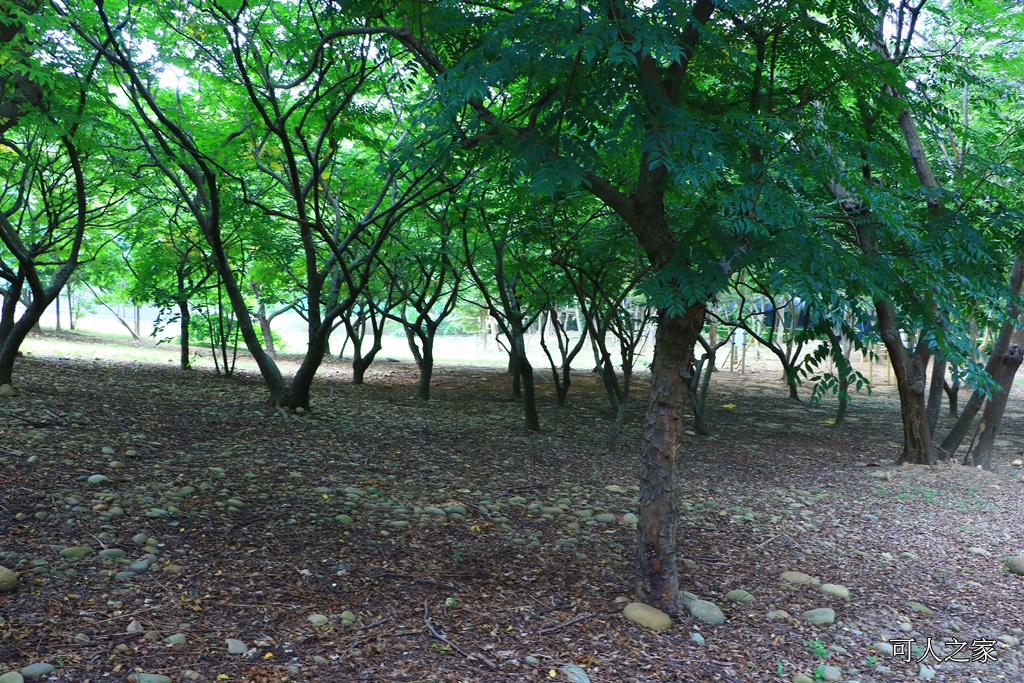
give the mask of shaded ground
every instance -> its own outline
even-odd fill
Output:
[[[1023,551],[1020,474],[1009,462],[1020,454],[1019,397],[1012,398],[995,474],[957,467],[890,468],[900,437],[894,392],[887,387],[855,401],[849,427],[838,431],[828,425],[832,410],[791,403],[774,374],[716,375],[711,402],[715,436],[686,441],[682,588],[721,606],[728,621],[722,626],[701,625],[684,613],[665,634],[622,620],[620,599],[630,597],[634,532],[624,515],[634,512],[641,399],[627,431],[609,448],[609,410],[594,376],[577,374],[567,408],[555,408],[545,393],[540,435],[524,431],[504,373],[491,368],[439,367],[432,402],[416,402],[414,368],[395,362],[375,366],[363,388],[346,384],[347,367],[329,364],[314,391],[314,413],[297,416],[266,410],[262,385],[251,375],[228,380],[151,365],[28,359],[19,365],[21,395],[0,400],[0,564],[19,573],[19,590],[0,596],[0,671],[48,661],[59,681],[125,680],[133,672],[165,674],[176,681],[570,681],[561,666],[576,663],[595,681],[776,681],[833,674],[820,667],[838,667],[843,681],[907,681],[921,675],[943,681],[1021,681],[1021,579],[1003,571],[1004,559]],[[784,571],[798,571],[851,590],[848,601],[779,581]],[[915,661],[930,638],[937,656],[906,664],[874,644],[913,638]],[[992,662],[946,663],[952,639],[968,643],[960,658],[982,653],[976,643],[995,639]],[[800,613],[821,606],[836,610],[833,626],[813,626]],[[724,595],[741,588],[757,597],[753,604],[729,603]],[[63,558],[75,546],[92,549],[82,560]],[[243,641],[245,654],[228,653],[228,638]]]

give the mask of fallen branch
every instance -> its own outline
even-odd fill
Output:
[[[433,626],[429,616],[428,600],[424,600],[424,611],[423,620],[428,629],[434,637],[443,642],[448,646],[468,659],[475,659],[485,664],[493,670],[498,669],[496,665],[488,659],[482,655],[469,653],[465,651],[451,641],[443,634],[437,631]]]
[[[542,635],[559,630],[595,616],[595,613],[587,613],[570,620],[551,627],[544,628],[538,631],[538,635]]]

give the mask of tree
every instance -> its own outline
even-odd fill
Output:
[[[637,598],[672,611],[678,607],[678,464],[681,429],[697,341],[708,302],[737,268],[770,252],[784,231],[800,231],[808,207],[795,200],[785,177],[777,171],[796,150],[790,142],[803,128],[814,93],[825,97],[850,74],[873,71],[844,37],[867,32],[876,21],[860,2],[835,2],[824,9],[816,5],[695,1],[684,11],[676,2],[603,2],[583,7],[531,1],[502,9],[475,5],[432,5],[425,17],[448,28],[427,36],[404,27],[387,29],[435,76],[439,116],[465,148],[489,145],[497,159],[516,159],[515,168],[529,176],[535,192],[552,193],[556,187],[583,188],[595,196],[630,226],[654,273],[643,292],[659,312],[651,395],[645,426],[641,477]]]
[[[464,222],[464,216],[453,219],[448,215],[454,211],[451,201],[447,201],[443,206],[425,209],[417,218],[406,222],[406,229],[400,234],[392,234],[392,245],[387,246],[377,255],[380,265],[395,290],[400,303],[386,315],[403,326],[409,346],[420,373],[417,391],[418,398],[425,401],[430,399],[430,387],[434,364],[434,341],[439,328],[454,310],[462,292],[463,270],[458,264],[459,236],[457,232],[459,224]]]
[[[26,14],[3,26],[6,41],[0,49],[6,65],[3,80],[14,90],[0,105],[0,178],[0,272],[2,303],[0,314],[0,384],[10,384],[20,346],[50,304],[55,300],[80,264],[87,229],[103,229],[121,221],[124,193],[116,182],[129,161],[116,155],[118,131],[101,123],[99,110],[103,103],[96,91],[97,56],[65,41],[39,40],[39,32],[49,28],[45,18]],[[19,316],[17,306],[24,303],[24,310]],[[24,8],[36,12],[38,5]]]
[[[217,4],[196,4],[185,1],[135,10],[129,5],[99,4],[94,14],[74,8],[67,15],[78,34],[106,58],[131,108],[129,115],[153,163],[177,189],[210,248],[212,258],[245,345],[257,363],[275,405],[309,408],[309,388],[327,349],[327,340],[337,318],[351,307],[371,275],[374,254],[410,210],[449,190],[441,169],[431,163],[400,165],[397,155],[413,122],[389,116],[383,83],[403,66],[381,45],[375,58],[363,31],[333,31],[321,22],[315,5],[285,7],[269,2],[229,10]],[[244,283],[239,278],[223,237],[240,203],[288,226],[291,237],[301,246],[301,270],[308,334],[306,352],[293,378],[286,380],[252,324]],[[372,193],[344,202],[346,160],[365,157],[359,146],[371,138],[377,166],[372,173],[376,186]],[[188,78],[174,90],[160,86],[157,76],[171,64]],[[348,122],[343,113],[359,120],[390,121],[381,137]],[[156,56],[143,60],[132,36],[156,36]],[[339,272],[346,292],[325,309],[333,276]],[[353,104],[358,96],[377,96],[380,101],[367,106]],[[343,50],[328,42],[351,36]]]

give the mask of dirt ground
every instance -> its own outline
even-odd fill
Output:
[[[894,467],[901,436],[895,394],[878,366],[874,395],[855,397],[847,427],[831,426],[835,406],[792,403],[773,368],[750,363],[748,374],[716,373],[709,402],[712,436],[686,439],[684,465],[681,588],[722,608],[724,625],[700,623],[683,610],[668,631],[651,631],[620,616],[632,589],[635,499],[646,376],[640,373],[627,431],[613,440],[607,399],[593,374],[575,373],[567,407],[555,407],[550,385],[540,380],[542,433],[526,432],[506,375],[498,367],[440,366],[430,403],[415,401],[415,367],[399,361],[374,365],[364,386],[352,386],[347,366],[330,362],[315,386],[312,412],[296,416],[266,408],[260,378],[245,373],[228,380],[162,365],[29,357],[18,365],[18,396],[0,399],[0,564],[18,574],[18,588],[0,595],[0,673],[40,663],[54,681],[286,681],[910,681],[1018,681],[1024,665],[1021,578],[1006,571],[1006,560],[1024,551],[1020,468],[1022,396],[1012,395],[993,473],[958,466]],[[780,576],[790,570],[849,590],[831,593]],[[817,607],[834,610],[834,624],[814,626],[802,614]],[[739,588],[755,601],[734,602]]]

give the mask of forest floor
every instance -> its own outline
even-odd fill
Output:
[[[18,574],[18,588],[0,595],[0,668],[58,681],[216,681],[266,683],[317,681],[815,681],[1020,681],[1024,675],[1022,578],[1006,572],[1005,561],[1024,550],[1024,484],[1021,480],[1022,396],[1012,395],[993,473],[957,466],[895,467],[901,437],[895,393],[889,386],[855,398],[846,427],[832,427],[833,407],[791,403],[776,373],[715,374],[709,406],[713,436],[687,438],[684,448],[681,588],[722,608],[724,625],[703,624],[682,611],[668,631],[651,631],[621,617],[632,587],[635,506],[646,374],[638,374],[632,418],[620,438],[611,440],[608,403],[594,375],[577,372],[566,408],[554,407],[550,385],[540,380],[542,433],[526,432],[506,374],[495,368],[438,367],[431,402],[415,400],[415,367],[386,361],[371,368],[364,386],[348,384],[348,366],[330,362],[314,386],[313,411],[298,416],[267,408],[261,380],[248,373],[226,380],[155,364],[26,357],[17,365],[18,396],[0,399],[0,564]],[[850,590],[833,595],[780,574],[794,571]],[[834,624],[814,626],[801,615],[815,607],[835,610]],[[755,602],[732,602],[727,593],[746,590]]]

